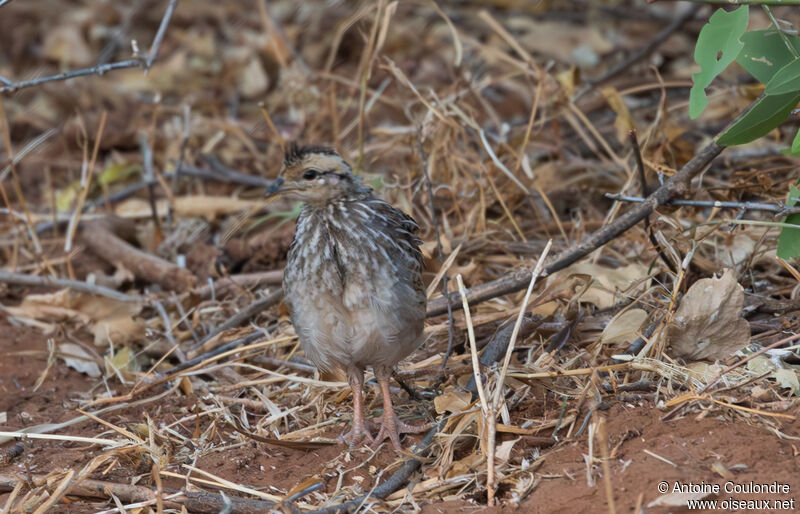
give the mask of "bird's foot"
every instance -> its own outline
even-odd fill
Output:
[[[422,433],[430,428],[430,424],[416,425],[411,425],[398,420],[392,409],[384,412],[381,423],[381,427],[371,446],[374,450],[381,443],[388,438],[397,451],[402,451],[403,449],[400,443],[400,434],[413,433]]]
[[[375,440],[371,434],[372,428],[370,422],[363,419],[359,422],[356,420],[353,421],[353,428],[349,431],[345,430],[336,440],[341,444],[346,444],[351,448],[353,448],[365,440],[370,444],[374,444]]]

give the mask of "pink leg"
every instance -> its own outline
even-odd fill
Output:
[[[400,443],[400,434],[407,433],[419,433],[427,430],[429,427],[424,425],[420,426],[410,425],[398,420],[394,411],[390,394],[389,381],[390,371],[376,369],[376,374],[382,393],[384,411],[380,430],[372,445],[373,449],[388,437],[397,451],[402,451],[402,447]]]
[[[347,374],[349,383],[353,396],[353,426],[351,430],[340,435],[338,439],[340,443],[346,443],[351,447],[357,446],[364,438],[370,443],[374,442],[369,430],[364,414],[363,397],[363,372],[360,370],[348,370]]]

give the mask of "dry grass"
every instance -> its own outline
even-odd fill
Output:
[[[620,49],[643,45],[675,7],[634,3],[627,20],[613,7],[516,6],[381,2],[269,2],[269,7],[212,2],[179,2],[157,59],[146,77],[136,68],[28,89],[1,98],[5,157],[0,157],[2,271],[82,280],[93,273],[95,283],[135,297],[135,309],[119,300],[92,301],[88,292],[32,297],[45,289],[0,283],[0,296],[7,321],[37,327],[58,343],[77,338],[84,362],[96,363],[98,388],[81,402],[86,413],[68,423],[29,430],[91,436],[73,441],[103,445],[103,452],[79,469],[38,471],[48,477],[14,487],[5,507],[43,511],[69,492],[70,484],[111,469],[133,469],[146,460],[145,484],[162,493],[151,499],[113,497],[113,502],[176,508],[187,499],[163,488],[161,477],[179,477],[187,492],[196,488],[314,510],[359,498],[400,468],[407,456],[392,457],[368,488],[341,476],[333,488],[299,475],[293,489],[269,494],[192,465],[201,456],[248,444],[247,432],[268,444],[298,450],[324,447],[341,427],[349,390],[340,377],[322,377],[304,360],[283,306],[275,303],[238,326],[208,337],[231,316],[279,288],[274,277],[221,286],[225,276],[281,269],[296,206],[261,202],[263,189],[244,184],[230,170],[258,177],[275,176],[286,140],[334,144],[381,194],[420,221],[432,292],[446,275],[474,287],[518,268],[532,268],[551,239],[554,254],[569,248],[628,208],[603,193],[639,194],[634,154],[626,139],[629,128],[637,129],[650,188],[679,168],[751,99],[729,74],[712,90],[709,114],[693,123],[685,116],[692,36],[700,25],[691,23],[657,54],[658,71],[641,63],[573,102],[582,54],[598,58],[579,72],[594,77],[620,60]],[[745,291],[744,313],[753,335],[744,353],[793,341],[797,318],[775,316],[797,311],[798,274],[792,264],[776,260],[777,221],[767,212],[747,211],[744,225],[730,209],[669,207],[650,218],[662,258],[639,225],[570,269],[540,279],[530,301],[520,292],[470,306],[471,318],[454,308],[452,329],[445,316],[429,320],[428,342],[399,368],[426,401],[407,401],[400,407],[406,418],[444,421],[412,487],[357,501],[378,511],[451,500],[506,504],[523,502],[538,486],[537,469],[550,450],[590,433],[587,477],[608,476],[609,437],[600,413],[635,384],[648,395],[646,405],[674,407],[671,416],[697,411],[725,412],[736,421],[779,430],[795,401],[789,388],[795,369],[775,367],[778,353],[755,356],[758,365],[736,366],[742,355],[719,355],[718,364],[688,362],[672,355],[664,337],[682,296],[695,281],[731,267]],[[69,19],[58,18],[37,0],[4,5],[0,18],[0,75],[21,77],[83,64],[79,55],[60,55],[58,41],[43,42],[44,57],[34,57],[33,42],[44,38],[24,19],[41,15],[41,27],[61,28],[93,56],[115,41],[112,35],[92,36],[91,27],[123,27],[123,41],[112,54],[125,59],[128,37],[150,42],[164,12],[159,2],[127,8],[94,1],[73,7]],[[730,150],[694,183],[694,199],[781,202],[796,176],[796,161],[780,154],[777,136],[750,147]],[[194,282],[182,290],[166,291],[90,254],[79,221],[113,213],[130,220],[137,247],[170,263],[186,262]],[[478,402],[463,389],[483,348],[503,322],[523,319],[520,307],[546,317],[539,330],[516,337],[504,363],[484,369],[478,392],[498,392]],[[189,397],[194,412],[169,422],[147,415],[167,397]],[[606,327],[636,308],[645,315],[613,339]],[[134,408],[145,414],[133,429],[110,422],[113,413]],[[89,418],[105,426],[88,435],[78,426]],[[534,448],[524,438],[535,434],[553,443]],[[150,183],[123,199],[118,193],[144,180]],[[442,371],[451,329],[456,349]],[[65,349],[53,349],[53,365],[63,366]],[[428,399],[449,394],[437,414]],[[359,454],[357,466],[371,466],[373,456]],[[643,338],[634,355],[623,356],[636,338]],[[775,393],[756,397],[753,388]],[[225,345],[251,335],[245,344]]]

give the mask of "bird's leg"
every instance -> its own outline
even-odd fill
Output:
[[[383,400],[383,414],[380,430],[372,445],[373,449],[385,439],[389,438],[392,444],[397,451],[402,451],[402,447],[400,443],[400,434],[407,433],[420,433],[430,428],[425,425],[421,426],[409,425],[397,419],[393,406],[390,393],[389,380],[391,373],[391,369],[385,368],[375,368],[375,375],[379,383],[381,389]]]
[[[348,369],[347,374],[348,382],[351,388],[353,399],[353,409],[354,411],[351,431],[342,433],[338,439],[340,443],[345,441],[351,448],[365,439],[370,443],[374,442],[369,430],[364,414],[363,397],[363,388],[364,378],[363,371],[359,369]]]

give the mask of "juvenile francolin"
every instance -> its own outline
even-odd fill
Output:
[[[421,275],[424,264],[416,234],[420,228],[411,217],[374,196],[371,188],[363,185],[346,161],[332,148],[294,145],[286,152],[282,170],[270,189],[271,194],[281,193],[304,202],[288,257],[283,284],[285,298],[297,336],[306,355],[319,369],[329,372],[339,369],[345,372],[352,391],[354,412],[352,430],[339,437],[352,446],[365,439],[375,446],[387,438],[400,451],[400,434],[419,432],[426,428],[408,425],[396,418],[390,394],[389,381],[393,367],[421,344],[426,307],[426,297]],[[379,433],[373,438],[364,414],[363,397],[364,369],[372,367],[382,392],[384,409]]]

